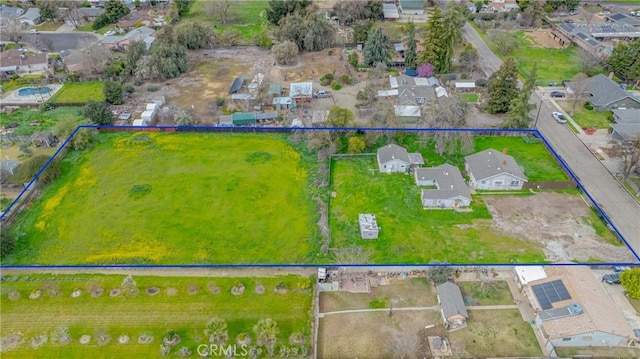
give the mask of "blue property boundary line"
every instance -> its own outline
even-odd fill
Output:
[[[495,129],[473,128],[403,128],[359,127],[322,128],[314,127],[265,127],[243,126],[224,127],[218,126],[114,126],[88,125],[80,125],[74,130],[14,200],[0,216],[0,222],[36,182],[47,168],[66,147],[80,129],[94,129],[109,132],[161,132],[168,133],[203,132],[226,133],[291,133],[297,131],[355,131],[428,132],[469,132],[477,134],[496,135],[507,133],[517,135],[532,135],[542,140],[548,150],[581,190],[587,196],[598,213],[626,246],[636,259],[640,262],[640,257],[631,246],[624,237],[559,154],[553,148],[543,135],[536,129]],[[195,265],[84,265],[40,266],[36,265],[12,266],[7,266],[0,264],[0,268],[221,268],[244,267],[316,267],[339,266],[365,267],[386,266],[435,266],[439,265],[454,266],[492,266],[537,265],[638,265],[638,263],[572,263],[552,264],[548,263],[510,264],[473,264],[469,263],[465,264],[326,264],[227,264]]]

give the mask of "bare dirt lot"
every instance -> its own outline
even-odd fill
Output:
[[[391,316],[388,311],[332,315],[321,319],[318,338],[319,343],[318,358],[389,358],[393,357],[416,358],[424,358],[424,351],[419,350],[419,335],[426,325],[436,324],[440,321],[438,311],[394,311]]]
[[[492,196],[485,196],[485,200],[494,220],[494,224],[497,228],[510,234],[521,238],[542,243],[547,260],[557,262],[577,261],[582,262],[597,260],[608,262],[633,262],[634,258],[626,246],[615,246],[604,241],[596,232],[590,221],[599,220],[595,218],[586,204],[579,196],[557,193],[544,192],[528,196],[512,196],[508,195]],[[613,234],[607,233],[609,237]]]
[[[564,46],[560,44],[557,40],[554,40],[551,34],[551,29],[537,29],[532,31],[526,31],[525,36],[529,38],[540,47],[547,48],[556,48],[558,49],[568,47],[568,44]]]

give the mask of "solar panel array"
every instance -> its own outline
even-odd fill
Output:
[[[566,300],[571,299],[571,297],[568,292],[562,281],[563,280],[557,280],[553,281],[532,286],[533,291],[541,307],[541,309],[545,310],[553,308],[552,303],[554,303]]]
[[[559,27],[568,32],[572,32],[575,27],[571,24],[560,24]]]
[[[589,37],[587,35],[581,32],[579,33],[576,34],[576,35],[583,40],[585,40]]]
[[[617,21],[618,20],[625,18],[625,15],[621,14],[617,13],[619,14],[615,14],[608,17],[610,18]]]
[[[613,33],[618,32],[610,25],[601,25],[601,28],[603,32],[608,33]]]
[[[585,42],[587,42],[587,44],[593,47],[599,46],[600,45],[599,42],[593,39],[589,39]]]

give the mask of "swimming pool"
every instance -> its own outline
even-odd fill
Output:
[[[52,90],[52,89],[48,87],[42,87],[38,88],[30,87],[25,87],[27,88],[22,88],[18,90],[18,95],[21,96],[25,96],[41,94],[47,94],[53,91]]]

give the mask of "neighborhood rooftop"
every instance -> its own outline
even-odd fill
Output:
[[[381,163],[385,163],[394,159],[398,159],[409,164],[424,164],[424,160],[421,154],[417,153],[413,153],[410,155],[404,147],[399,146],[395,144],[389,144],[378,149],[378,158]]]
[[[450,282],[446,282],[436,287],[438,296],[441,302],[441,307],[444,317],[448,318],[457,314],[461,315],[467,318],[469,317],[460,289],[456,284]]]
[[[483,179],[492,177],[503,173],[507,173],[526,181],[527,178],[524,174],[523,168],[517,164],[513,157],[490,148],[465,157],[467,163],[476,180],[479,181]]]
[[[449,199],[457,196],[461,196],[471,200],[471,195],[468,187],[465,182],[459,169],[456,167],[449,164],[444,164],[439,166],[430,168],[417,168],[415,172],[416,181],[425,180],[431,180],[435,182],[437,189],[426,189],[422,190],[422,199]]]

